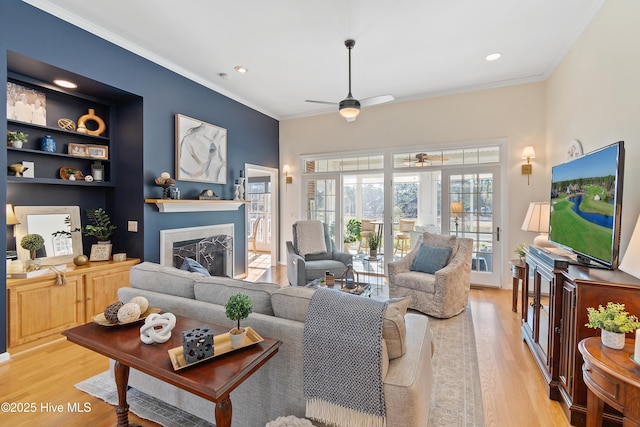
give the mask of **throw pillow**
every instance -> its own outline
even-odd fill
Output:
[[[405,315],[410,301],[409,297],[390,299],[386,308],[383,323],[383,338],[386,343],[388,355],[390,360],[403,356],[406,352],[406,334]]]
[[[450,256],[452,252],[452,248],[448,247],[435,247],[422,243],[415,258],[410,270],[433,274],[447,265]]]
[[[184,258],[183,262],[180,268],[182,270],[199,273],[206,276],[210,276],[209,271],[196,261],[190,258]]]

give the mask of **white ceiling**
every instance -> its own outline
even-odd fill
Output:
[[[352,93],[358,99],[391,93],[397,102],[485,88],[543,80],[547,78],[606,0],[225,0],[23,0],[33,5],[266,114],[280,120],[332,111],[332,106],[306,103],[305,98],[337,102],[347,96],[347,51],[343,40],[353,38],[357,42],[352,54]],[[502,52],[502,59],[486,62],[484,56],[494,52]],[[233,71],[236,65],[248,66],[249,72],[243,75]],[[225,73],[231,78],[222,80],[219,73]]]

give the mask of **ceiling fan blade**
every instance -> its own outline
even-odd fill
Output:
[[[336,102],[331,102],[315,100],[305,100],[305,102],[315,103],[331,105],[338,105],[338,103]]]
[[[395,100],[395,98],[391,95],[380,95],[382,96],[378,96],[367,98],[360,100],[361,107],[365,107],[390,102]]]

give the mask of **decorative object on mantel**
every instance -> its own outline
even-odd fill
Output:
[[[592,307],[587,307],[588,317],[588,322],[585,326],[589,328],[600,328],[602,333],[601,337],[603,345],[615,349],[620,349],[624,348],[625,342],[625,334],[640,329],[640,322],[635,315],[630,315],[625,310],[625,304],[608,302],[606,308],[601,305],[596,309]]]
[[[227,130],[202,121],[182,115],[176,113],[176,176],[178,180],[223,184],[226,184],[227,158]]]
[[[106,130],[106,126],[102,118],[96,115],[94,109],[88,109],[88,113],[82,116],[78,119],[77,132],[84,133],[92,135],[99,136]],[[86,127],[86,123],[90,121],[97,123],[97,127],[95,130],[91,130]]]
[[[71,181],[80,180],[84,180],[84,176],[82,172],[79,170],[75,168],[71,167],[65,167],[67,166],[60,168],[59,173],[60,177],[64,180],[73,180]]]
[[[53,137],[49,135],[44,135],[40,140],[40,148],[42,151],[54,153],[56,152],[56,141]]]
[[[243,199],[240,198],[240,188],[241,186],[239,182],[239,179],[235,179],[234,188],[234,199],[232,199],[238,201]]]
[[[207,189],[201,192],[197,197],[198,200],[219,200],[220,198],[213,190]]]
[[[242,346],[246,334],[246,330],[240,326],[240,321],[246,319],[253,310],[253,304],[249,296],[240,292],[231,296],[225,306],[225,313],[228,318],[233,321],[237,321],[237,327],[230,330],[231,345],[234,349]]]
[[[244,193],[245,195],[245,181],[244,170],[240,170],[240,176],[238,180],[239,185],[238,190],[239,201],[240,200],[245,200]]]
[[[154,180],[155,184],[163,188],[162,199],[170,199],[169,188],[175,185],[175,179],[171,178],[169,172],[162,172],[160,176]]]
[[[27,169],[26,168],[23,164],[17,163],[9,165],[8,169],[17,177],[21,177],[23,172]]]
[[[70,119],[66,118],[59,118],[57,122],[58,127],[61,129],[69,131],[75,131],[76,129],[76,125],[74,121]]]
[[[142,342],[146,344],[161,343],[168,341],[171,336],[171,331],[174,329],[176,322],[175,314],[169,313],[160,314],[154,313],[148,316],[140,330],[140,338]],[[211,347],[213,350],[213,341]]]
[[[11,131],[7,130],[7,145],[16,148],[22,148],[23,144],[27,142],[28,138],[28,134],[20,131]]]

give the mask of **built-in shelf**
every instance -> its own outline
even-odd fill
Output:
[[[179,212],[190,212],[213,211],[227,211],[238,210],[240,206],[249,202],[242,200],[186,200],[164,199],[145,199],[146,203],[156,204],[160,212],[164,213]]]

